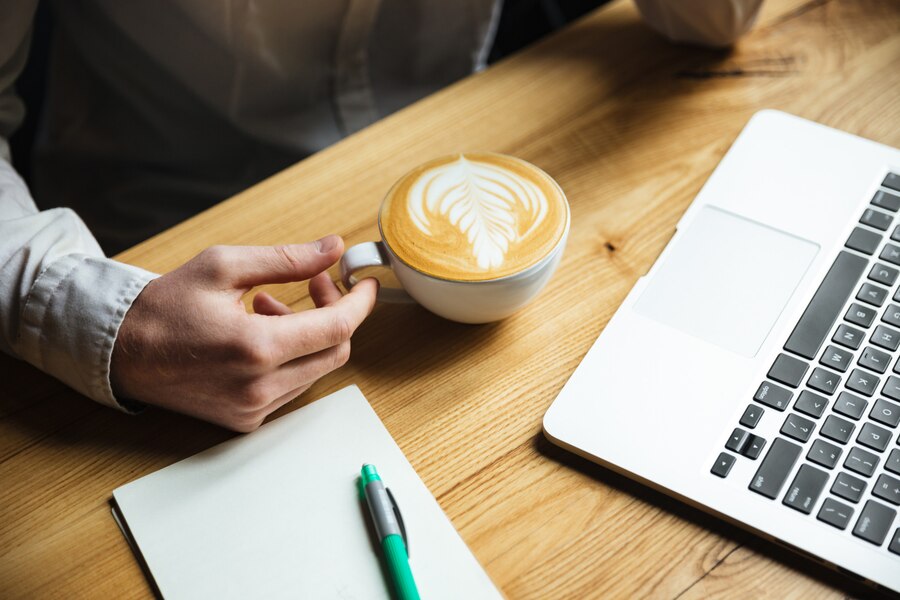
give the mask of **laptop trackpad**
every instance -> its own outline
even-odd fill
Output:
[[[817,244],[713,207],[705,206],[676,241],[635,305],[635,312],[747,357],[755,356],[820,248]]]

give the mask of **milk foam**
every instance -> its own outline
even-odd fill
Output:
[[[568,207],[562,190],[548,175],[535,166],[514,157],[488,153],[466,153],[432,160],[411,171],[395,184],[383,202],[379,221],[384,239],[397,256],[411,267],[440,278],[474,281],[498,278],[518,272],[537,262],[551,251],[564,235],[568,224]]]
[[[478,267],[485,271],[502,267],[511,244],[526,238],[545,218],[548,208],[548,199],[541,189],[530,181],[494,164],[471,161],[462,155],[454,162],[436,167],[423,174],[410,189],[407,206],[414,224],[425,235],[432,236],[431,220],[439,216],[445,218],[467,238]],[[515,225],[525,218],[529,228],[521,234]]]

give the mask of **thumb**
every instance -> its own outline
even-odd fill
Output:
[[[248,288],[258,285],[270,283],[283,283],[308,279],[332,266],[340,257],[343,251],[343,241],[339,236],[329,235],[314,242],[299,244],[272,246],[217,246],[208,249],[199,257],[217,282],[237,288]]]

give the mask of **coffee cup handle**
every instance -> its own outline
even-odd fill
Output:
[[[366,242],[352,246],[345,252],[340,261],[341,278],[345,288],[350,290],[358,281],[354,274],[361,269],[368,267],[382,267],[391,268],[389,257],[383,243],[384,242]],[[378,301],[393,303],[414,303],[413,298],[402,288],[380,286],[377,297]]]

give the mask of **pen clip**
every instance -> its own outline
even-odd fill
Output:
[[[410,557],[409,543],[407,533],[401,512],[400,511],[399,506],[389,488],[384,488],[391,502],[393,511],[399,525],[401,536],[405,545],[407,556]]]

